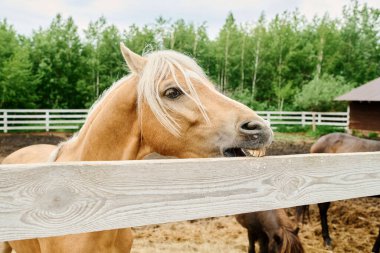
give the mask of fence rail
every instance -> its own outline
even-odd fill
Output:
[[[380,194],[380,152],[367,153],[298,155],[255,158],[228,158],[167,160],[58,163],[48,164],[0,165],[0,241],[24,239],[112,229],[227,215],[346,199]]]
[[[86,118],[88,110],[84,109],[61,109],[37,110],[26,109],[28,110],[16,109],[14,110],[0,110],[0,131],[7,132],[17,130],[41,130],[46,131],[55,130],[72,129],[74,130],[79,129],[84,122]],[[287,112],[265,111],[257,111],[258,114],[270,122],[272,126],[281,125],[311,125],[314,127],[318,125],[324,125],[342,127],[348,127],[348,116],[347,112]]]
[[[26,130],[42,130],[47,132],[51,130],[61,130],[70,129],[74,130],[79,129],[81,125],[85,122],[88,110],[82,109],[77,109],[73,110],[65,109],[33,110],[24,110],[19,109],[15,110],[0,110],[0,130],[6,133],[10,131],[19,130],[19,131]]]
[[[256,112],[265,119],[269,121],[273,125],[300,125],[304,126],[309,125],[315,126],[320,125],[331,126],[344,127],[348,126],[348,112],[291,112],[261,111]]]

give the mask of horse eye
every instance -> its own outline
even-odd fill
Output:
[[[164,93],[164,96],[169,98],[170,99],[175,99],[182,95],[183,93],[182,91],[177,88],[171,88],[167,89]]]

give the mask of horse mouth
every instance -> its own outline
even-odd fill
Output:
[[[265,155],[266,148],[257,149],[253,149],[237,148],[228,148],[223,151],[223,156],[226,157],[261,157]]]

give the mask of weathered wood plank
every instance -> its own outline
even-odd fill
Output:
[[[0,165],[0,241],[51,236],[136,226],[227,215],[329,201],[380,194],[380,152],[372,153],[300,155],[254,158],[163,160],[108,162],[91,162],[81,163],[26,165]]]

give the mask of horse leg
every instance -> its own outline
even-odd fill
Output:
[[[257,237],[256,237],[254,232],[250,229],[248,229],[247,232],[248,232],[248,236],[249,244],[248,253],[255,253],[255,242],[257,239]]]
[[[320,216],[321,225],[322,229],[322,236],[324,241],[324,245],[329,248],[333,247],[332,246],[332,242],[331,238],[329,234],[328,223],[327,216],[327,212],[330,206],[330,202],[326,202],[324,203],[320,203],[318,204]]]
[[[305,224],[306,222],[306,220],[310,220],[309,205],[305,205],[301,206],[297,206],[296,209],[296,219],[298,224]]]
[[[379,231],[378,236],[373,247],[371,252],[374,253],[380,253],[380,228],[379,226]]]
[[[127,253],[131,252],[132,245],[133,241],[133,234],[131,229],[130,228],[126,228],[124,229],[119,229],[117,235],[115,242],[115,246],[117,250],[113,251],[116,253]]]
[[[265,236],[261,236],[259,240],[260,253],[269,253],[269,239]]]
[[[9,243],[7,242],[0,242],[0,253],[11,253],[12,251],[12,249]]]

